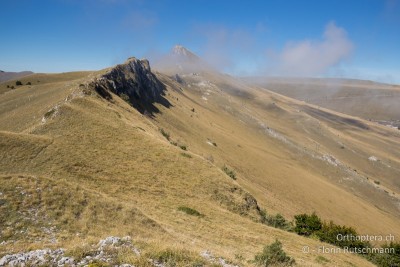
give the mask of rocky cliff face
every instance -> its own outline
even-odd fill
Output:
[[[163,97],[164,93],[165,87],[152,72],[148,60],[139,60],[133,57],[128,59],[125,63],[116,66],[98,79],[95,80],[91,85],[102,97],[108,100],[112,100],[112,96],[111,92],[118,95],[125,100],[142,113],[151,113],[158,112],[158,109],[154,105],[155,102],[160,103],[168,107],[170,106],[169,102]]]

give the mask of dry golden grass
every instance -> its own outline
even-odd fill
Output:
[[[249,117],[250,114],[312,150],[314,143],[306,138],[319,138],[319,131],[308,136],[303,130],[298,130],[296,121],[310,121],[310,131],[317,122],[308,115],[295,113],[298,103],[264,93],[251,100],[242,95],[228,94],[218,91],[205,103],[201,98],[203,93],[185,88],[183,92],[178,91],[178,85],[165,76],[160,75],[170,86],[166,96],[174,106],[169,110],[159,106],[162,112],[153,120],[143,116],[122,100],[115,97],[115,103],[111,103],[93,94],[81,94],[80,84],[92,77],[92,73],[81,73],[66,83],[63,76],[32,88],[21,87],[11,92],[0,94],[0,149],[0,188],[2,203],[1,233],[0,241],[8,242],[0,247],[0,254],[42,247],[64,247],[79,255],[79,250],[107,236],[132,236],[134,242],[143,250],[146,257],[140,258],[121,252],[121,260],[145,266],[147,258],[166,258],[182,266],[201,260],[199,253],[208,249],[214,255],[246,266],[264,246],[278,239],[282,241],[285,250],[301,266],[319,266],[316,253],[303,254],[301,249],[305,244],[316,249],[322,243],[258,223],[255,207],[248,207],[245,200],[246,190],[256,197],[260,206],[271,212],[281,212],[288,218],[297,213],[315,210],[324,218],[351,225],[364,232],[399,232],[398,219],[384,196],[381,203],[388,203],[387,211],[380,210],[361,194],[358,198],[348,187],[335,180],[337,170],[322,161],[305,156],[292,146],[266,135],[257,120]],[[349,262],[357,266],[372,266],[363,258],[350,254],[324,255],[331,265],[347,266]],[[339,132],[349,132],[342,139],[354,138],[371,145],[372,136],[388,133],[382,128],[370,126],[375,130],[365,133],[349,128]],[[397,136],[381,139],[387,143],[379,155],[383,159],[391,159],[394,167],[397,163],[389,147],[398,145]],[[160,132],[160,128],[166,129],[177,143],[186,144],[190,150],[185,152],[170,143]],[[220,168],[226,164],[236,171],[237,181],[227,176]],[[184,206],[198,211],[203,216],[192,216],[178,209]],[[349,142],[346,147],[369,154],[369,150]],[[389,176],[381,184],[398,192]],[[328,127],[323,134],[336,131],[330,122],[322,122]],[[333,144],[327,142],[320,146],[332,153]],[[38,97],[30,102],[25,100],[34,90]],[[374,170],[364,169],[372,178]],[[44,115],[57,106],[56,112]],[[370,220],[359,221],[366,216],[371,216]],[[217,144],[210,146],[208,139]],[[269,105],[268,99],[277,103]]]
[[[192,87],[185,86],[183,92],[170,90],[170,98],[174,106],[170,111],[164,110],[162,114],[156,118],[161,127],[168,129],[172,137],[184,140],[192,150],[206,158],[212,156],[217,166],[230,165],[236,170],[238,178],[237,182],[253,194],[268,211],[283,213],[287,218],[302,212],[315,211],[325,219],[352,226],[364,233],[400,236],[399,221],[399,201],[400,185],[398,179],[400,172],[400,132],[379,125],[333,112],[327,111],[319,114],[320,109],[276,94],[239,85],[235,87],[245,88],[241,95],[234,90],[235,85],[224,81],[224,77],[214,77],[206,75],[204,79],[227,89],[224,93],[212,87],[206,101],[202,98],[209,88],[196,86],[198,77],[187,77]],[[331,155],[341,163],[335,166],[327,162]],[[176,84],[164,76],[164,81],[170,84],[171,88],[177,88]],[[207,143],[208,138],[215,141],[219,147],[214,147]],[[378,162],[369,161],[369,157],[374,155],[379,158]],[[378,187],[374,180],[382,181]],[[365,125],[368,129],[361,128],[357,125]],[[196,112],[191,112],[192,107]]]

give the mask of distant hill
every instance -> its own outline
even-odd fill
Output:
[[[369,120],[375,121],[385,125],[396,127],[400,126],[400,105],[398,105],[400,98],[400,86],[370,81],[351,79],[325,78],[259,77],[247,77],[242,79],[249,83],[289,97],[336,111]]]
[[[4,82],[10,80],[16,79],[17,78],[22,77],[33,74],[34,73],[30,71],[16,72],[7,72],[0,70],[0,82]]]

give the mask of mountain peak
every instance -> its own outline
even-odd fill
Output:
[[[200,58],[188,49],[181,45],[176,45],[172,48],[172,52],[171,54],[175,57],[182,59],[186,61],[188,60],[191,61],[198,61]]]
[[[181,45],[175,45],[168,54],[158,60],[154,65],[156,69],[161,70],[165,72],[172,73],[184,73],[199,72],[211,69],[201,58],[192,52],[188,49]]]

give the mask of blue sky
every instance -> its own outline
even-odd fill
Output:
[[[122,62],[129,56],[154,59],[167,52],[177,43],[185,46],[224,72],[239,75],[270,75],[322,77],[327,76],[367,79],[400,84],[400,0],[357,0],[251,1],[195,0],[187,1],[103,0],[2,0],[0,4],[2,12],[0,19],[0,70],[11,71],[31,70],[37,72],[59,72],[102,68]]]

